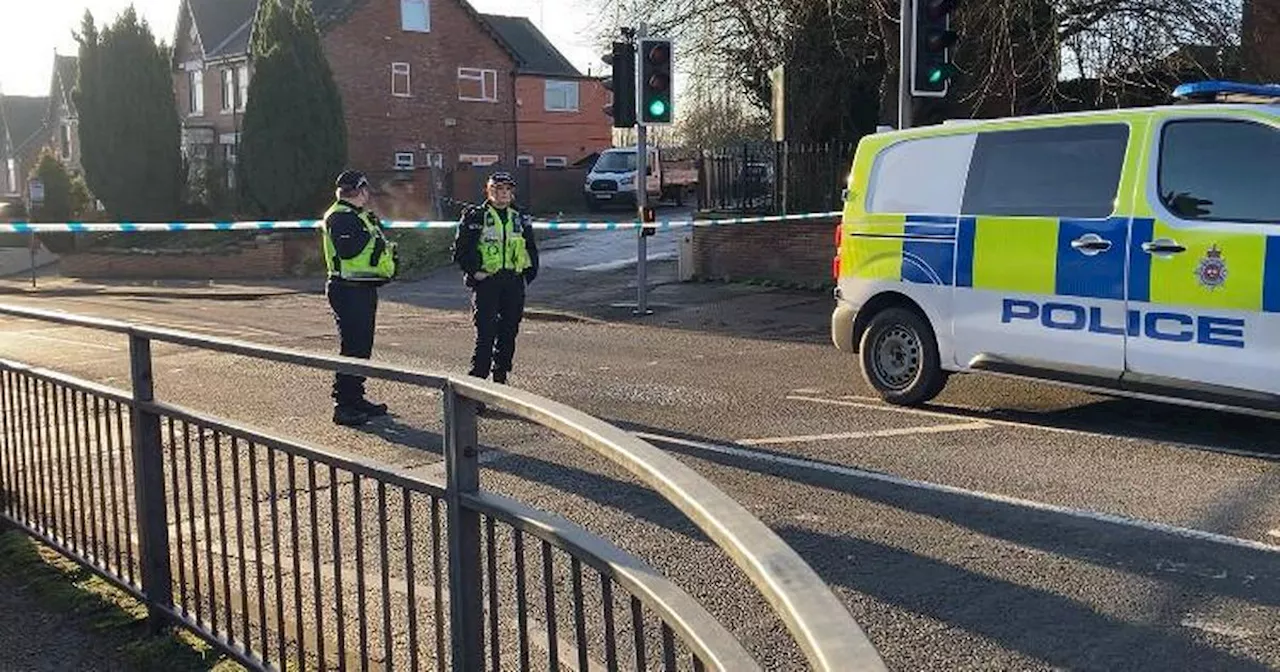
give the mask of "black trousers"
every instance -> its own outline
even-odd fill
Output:
[[[339,334],[341,355],[367,359],[371,357],[374,340],[378,295],[376,287],[349,283],[329,281],[326,293],[335,318]],[[364,398],[365,377],[336,373],[331,395],[338,405],[351,405]]]
[[[476,330],[475,346],[472,358],[470,375],[486,379],[492,371],[496,379],[504,377],[512,368],[519,325],[523,315],[525,299],[525,282],[522,276],[506,270],[477,283],[472,289],[473,322]]]

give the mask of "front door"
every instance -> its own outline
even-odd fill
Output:
[[[1212,400],[1223,394],[1238,397],[1229,401],[1267,408],[1280,399],[1280,170],[1280,118],[1242,111],[1228,117],[1177,111],[1151,130],[1151,174],[1137,202],[1146,210],[1133,226],[1129,296],[1130,330],[1126,345],[1126,384],[1136,390],[1167,391]]]
[[[1129,219],[1115,214],[1126,212],[1128,190],[1121,186],[1126,154],[1142,147],[1127,121],[1096,120],[1087,124],[981,133],[977,140],[966,187],[957,248],[957,276],[954,310],[955,359],[959,366],[1043,376],[1087,384],[1114,384],[1123,372],[1126,250]]]

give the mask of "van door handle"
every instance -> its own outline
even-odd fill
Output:
[[[1168,239],[1156,239],[1158,240],[1142,243],[1142,250],[1151,254],[1174,254],[1181,253],[1186,251],[1186,247],[1179,244],[1175,241]]]
[[[1108,250],[1112,247],[1112,242],[1103,238],[1095,233],[1088,233],[1070,242],[1073,248],[1085,255],[1092,256]]]

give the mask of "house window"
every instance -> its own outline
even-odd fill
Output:
[[[9,191],[14,192],[18,191],[16,168],[16,164],[14,159],[11,158],[7,160],[7,176],[8,180],[7,185]]]
[[[544,158],[544,167],[549,168],[565,168],[567,165],[567,158],[562,156],[549,156]]]
[[[413,152],[396,152],[394,160],[394,168],[397,170],[411,170],[414,168],[415,156]]]
[[[248,64],[242,64],[236,70],[239,96],[237,100],[237,110],[242,111],[246,108],[250,82],[249,69]]]
[[[545,111],[574,112],[578,111],[579,99],[579,83],[575,81],[560,81],[546,80],[545,85]]]
[[[239,138],[238,134],[225,134],[220,138],[220,142],[222,153],[222,157],[226,171],[227,187],[231,189],[235,189],[235,178],[236,172],[235,168],[238,158],[238,144]]]
[[[203,89],[203,72],[200,70],[188,70],[189,102],[188,110],[190,115],[202,115],[204,110]]]
[[[236,95],[238,90],[236,85],[235,76],[235,70],[228,68],[221,69],[221,89],[222,93],[221,108],[222,112],[229,113],[236,108]]]
[[[429,32],[430,28],[429,0],[400,0],[402,24],[402,30],[414,32]]]
[[[439,152],[433,152],[428,155],[427,159],[429,165],[433,168],[443,168],[443,154]]]
[[[466,163],[478,167],[488,166],[498,163],[500,157],[496,155],[464,154],[459,154],[459,163]]]
[[[458,68],[459,100],[468,101],[479,101],[494,102],[498,101],[497,92],[497,71],[492,69]]]
[[[72,141],[71,134],[71,130],[69,124],[62,124],[60,130],[60,155],[65,160],[71,159],[71,145]]]
[[[533,155],[520,155],[517,160],[517,165],[524,166],[531,166],[535,163]]]
[[[392,95],[399,97],[410,97],[410,64],[406,63],[392,63]]]

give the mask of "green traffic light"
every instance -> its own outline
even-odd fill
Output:
[[[943,69],[939,68],[934,68],[929,71],[928,78],[929,83],[934,84],[940,83],[944,77]]]
[[[667,107],[665,102],[660,99],[655,99],[649,103],[648,108],[650,115],[654,117],[661,117],[665,115]]]

